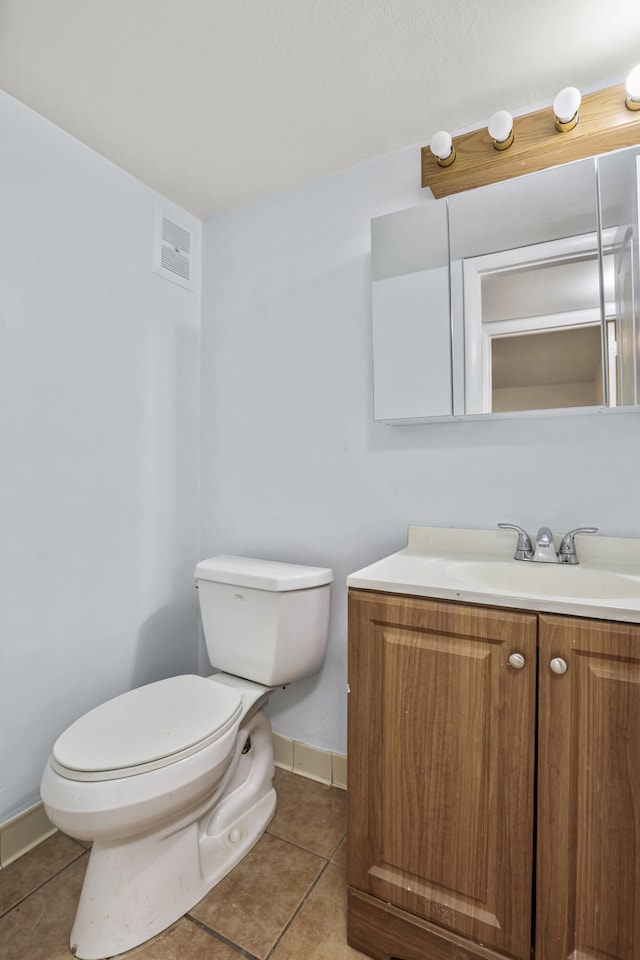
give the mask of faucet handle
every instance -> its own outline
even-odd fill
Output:
[[[579,563],[575,547],[574,536],[579,533],[589,533],[594,534],[598,532],[598,528],[592,527],[580,527],[569,531],[562,539],[558,553],[558,558],[559,562],[575,565]]]
[[[528,560],[532,559],[534,552],[529,534],[522,528],[516,525],[507,523],[498,523],[499,529],[512,529],[518,532],[518,538],[516,550],[514,554],[514,559],[519,560]]]

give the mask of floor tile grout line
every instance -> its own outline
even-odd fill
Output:
[[[311,884],[295,909],[293,913],[280,932],[276,940],[263,959],[268,960],[297,916],[326,870],[331,864],[330,860],[317,854],[313,854],[323,861],[323,865],[318,874]],[[183,916],[194,924],[221,941],[239,951],[249,960],[261,960],[208,925],[188,912]],[[297,845],[285,840],[296,848]],[[299,848],[307,852],[311,852],[304,848]]]
[[[184,918],[220,942],[232,948],[247,960],[260,960],[260,959],[233,941],[216,931],[212,928],[189,913],[186,913]]]
[[[330,862],[332,857],[334,856],[338,848],[346,836],[346,832],[341,835],[340,839],[329,855],[322,854],[317,851],[303,845],[280,835],[276,833],[272,832],[267,829],[265,832],[271,836],[305,852],[312,854],[323,860]]]
[[[333,860],[333,858],[342,843],[346,838],[347,834],[345,829],[344,833],[341,837],[336,846],[333,850],[328,859],[331,863]]]
[[[0,921],[40,890],[52,880],[61,874],[74,863],[90,852],[83,848],[80,853],[58,870],[53,873],[45,880],[32,889],[29,893],[22,897],[5,910],[0,912]]]
[[[265,956],[264,960],[269,960],[279,945],[304,906],[323,875],[326,871],[330,864],[329,860],[325,859],[324,865],[300,902],[292,915],[287,922],[272,946]]]

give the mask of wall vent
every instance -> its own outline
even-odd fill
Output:
[[[195,290],[193,238],[192,231],[177,223],[163,212],[160,208],[156,207],[154,211],[154,229],[152,271],[161,276],[190,290]]]

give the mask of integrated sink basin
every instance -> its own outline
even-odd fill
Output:
[[[614,599],[627,599],[640,598],[640,575],[592,566],[585,562],[577,566],[516,560],[497,561],[491,559],[483,561],[449,561],[451,574],[466,585],[487,590],[570,600],[580,600],[584,599],[608,601]]]
[[[349,576],[346,581],[349,587],[534,610],[640,623],[640,539],[603,537],[596,534],[576,538],[578,565],[512,559],[516,542],[513,532],[506,530],[473,530],[413,526],[409,528],[407,547]]]

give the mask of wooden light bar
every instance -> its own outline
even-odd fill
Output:
[[[455,163],[447,167],[440,167],[428,146],[422,147],[422,186],[431,188],[434,196],[438,198],[566,163],[640,143],[640,111],[629,110],[625,105],[626,85],[621,84],[584,96],[579,110],[579,122],[573,130],[561,133],[555,129],[553,106],[515,118],[513,122],[514,142],[507,150],[499,151],[495,149],[486,127],[454,138],[453,143],[456,153]]]

